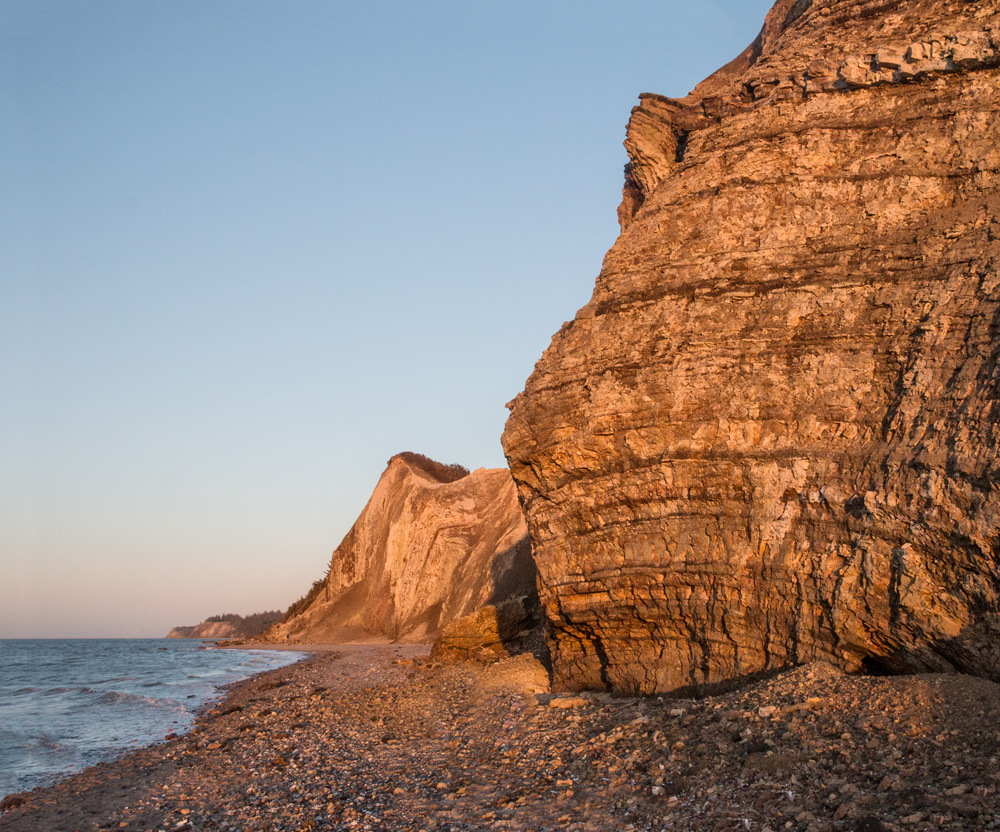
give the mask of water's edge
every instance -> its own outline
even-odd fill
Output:
[[[33,738],[36,731],[42,743],[48,742],[53,748],[68,748],[72,761],[46,766],[27,759],[28,767],[18,767],[25,760],[7,759],[11,767],[7,772],[0,769],[0,798],[47,789],[73,776],[98,766],[117,761],[191,732],[203,718],[227,700],[237,690],[259,678],[312,659],[316,653],[308,649],[270,649],[265,645],[251,645],[235,647],[217,646],[204,639],[183,640],[187,645],[173,647],[182,658],[180,667],[164,665],[160,679],[142,685],[148,687],[179,685],[180,696],[195,698],[188,690],[211,688],[208,693],[198,693],[199,702],[171,715],[179,717],[167,727],[162,714],[142,725],[135,738],[107,737],[107,747],[98,749],[74,746],[75,737],[37,731],[38,721],[44,717],[47,690],[37,689],[25,694],[23,703],[14,703],[11,695],[23,693],[6,685],[7,696],[0,706],[7,705],[8,712],[0,722],[6,721],[16,731],[24,728],[16,713],[10,714],[11,707],[20,709],[28,725],[25,735]],[[260,668],[245,667],[250,673],[239,675],[246,662],[234,665],[208,666],[203,668],[206,677],[219,672],[228,677],[226,681],[216,681],[187,674],[187,680],[171,677],[170,672],[197,670],[183,664],[186,651],[199,653],[204,651],[271,658],[271,666]],[[100,742],[102,723],[116,720],[111,708],[95,708],[91,720],[86,713],[79,720],[81,733]],[[91,690],[87,684],[95,672],[86,666],[75,678],[69,670],[63,686],[54,688],[58,698],[62,691],[85,691],[92,694],[100,693],[100,688]],[[120,642],[125,656],[130,648],[141,642],[147,655],[154,649],[159,654],[163,640],[143,639],[100,640],[104,644],[114,641]],[[77,642],[94,642],[98,640],[39,640],[38,642],[71,644],[85,657],[85,648]],[[0,649],[18,643],[24,653],[24,643],[37,640],[0,640]],[[101,695],[115,704],[122,695],[112,689]],[[43,677],[41,688],[52,683],[52,677]],[[9,671],[4,681],[11,682]],[[64,705],[65,712],[75,710]]]

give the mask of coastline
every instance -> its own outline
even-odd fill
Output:
[[[304,659],[281,667],[262,671],[219,688],[223,695],[198,713],[190,729],[178,735],[168,734],[162,741],[135,749],[112,761],[98,763],[59,779],[56,783],[6,797],[4,804],[13,804],[0,814],[0,829],[63,832],[87,829],[107,828],[111,817],[115,828],[140,830],[153,829],[199,828],[183,822],[188,812],[177,810],[178,818],[152,818],[149,812],[132,812],[127,805],[156,795],[156,786],[187,803],[170,784],[180,771],[191,767],[190,753],[199,747],[199,738],[208,733],[226,732],[230,727],[222,717],[239,712],[257,695],[282,689],[301,676],[308,678],[310,674],[301,672],[318,659],[335,655],[339,658],[340,686],[349,691],[378,673],[369,650],[385,652],[389,660],[429,653],[430,645],[344,645],[322,644],[271,645],[247,643],[238,645],[219,645],[209,649],[294,652],[303,653]],[[128,821],[118,819],[124,811],[131,816]]]
[[[109,762],[130,751],[160,742],[170,733],[181,734],[190,729],[198,715],[225,695],[228,685],[280,666],[300,661],[304,654],[274,651],[230,652],[212,650],[200,640],[169,640],[150,638],[50,639],[0,640],[0,807],[8,805],[12,796],[55,783],[98,762]]]
[[[606,693],[552,694],[542,667],[527,654],[490,665],[440,664],[427,659],[427,645],[318,645],[311,658],[237,682],[188,734],[72,776],[0,816],[0,830],[7,832],[90,830],[409,830],[505,829],[630,830],[868,830],[989,829],[999,825],[1000,685],[965,676],[849,677],[822,665],[795,669],[731,693],[699,699],[616,697]]]
[[[255,650],[263,651],[296,652],[311,654],[322,654],[355,647],[391,647],[402,646],[425,647],[429,652],[430,644],[398,644],[388,641],[365,641],[338,643],[290,643],[252,642],[248,640],[241,643],[216,643],[216,649]]]

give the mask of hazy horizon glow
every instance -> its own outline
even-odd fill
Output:
[[[309,588],[362,508],[390,456],[405,449],[471,468],[505,465],[500,442],[506,411],[558,327],[588,300],[604,254],[617,237],[625,124],[641,91],[679,96],[739,53],[758,33],[770,1],[638,2],[616,7],[594,2],[240,3],[9,0],[0,6],[0,188],[0,568],[0,638],[154,636],[218,613],[283,609]]]

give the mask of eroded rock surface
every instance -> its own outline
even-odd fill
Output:
[[[446,625],[432,647],[431,655],[435,660],[458,661],[472,660],[489,662],[500,656],[532,652],[547,658],[541,617],[537,595],[509,598],[499,603],[486,605],[472,613],[453,620]]]
[[[519,596],[536,596],[536,575],[525,523],[511,477],[507,469],[480,469],[469,474],[413,454],[394,455],[356,523],[332,555],[331,568],[321,592],[304,611],[268,631],[266,640],[323,643],[377,638],[412,642],[433,641],[447,622],[469,614],[483,606]]]
[[[865,665],[896,671],[960,671],[1000,679],[998,608],[998,424],[1000,420],[1000,197],[1000,3],[947,0],[781,0],[754,45],[681,101],[643,95],[629,122],[621,236],[606,257],[591,301],[557,334],[512,407],[503,442],[528,516],[558,686],[652,692],[720,682],[816,659],[853,671]]]

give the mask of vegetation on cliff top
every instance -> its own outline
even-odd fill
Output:
[[[444,464],[436,461],[422,454],[411,452],[402,452],[391,458],[387,464],[391,464],[394,459],[399,459],[418,469],[442,483],[449,483],[457,481],[470,474],[469,469],[459,464]]]
[[[307,593],[291,604],[280,619],[280,623],[284,623],[307,609],[318,596],[325,586],[329,569],[328,565],[326,573],[323,578],[316,580],[312,585]]]
[[[260,635],[283,617],[280,610],[256,613],[246,616],[229,613],[212,616],[205,620],[209,623],[226,623],[231,625],[244,637],[255,637]]]

